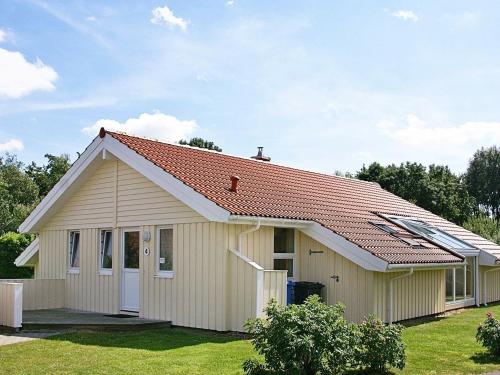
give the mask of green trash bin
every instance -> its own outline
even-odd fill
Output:
[[[324,285],[320,283],[316,282],[311,282],[302,281],[298,282],[295,282],[294,289],[294,304],[301,304],[310,296],[315,294],[321,297],[321,292],[324,287]]]

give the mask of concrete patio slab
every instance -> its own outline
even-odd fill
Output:
[[[80,311],[68,309],[49,309],[45,310],[23,311],[23,329],[35,330],[38,329],[77,329],[81,328],[86,329],[108,329],[112,330],[141,328],[170,326],[170,322],[145,319],[133,316],[122,318],[111,316],[107,316],[108,314]]]

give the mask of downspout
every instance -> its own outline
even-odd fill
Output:
[[[239,234],[238,243],[238,247],[237,251],[241,253],[242,247],[243,236],[251,233],[256,231],[260,229],[261,224],[260,220],[258,220],[255,226],[247,230],[242,232]]]
[[[500,271],[500,266],[499,268],[495,268],[484,272],[484,277],[483,284],[484,282],[483,289],[483,304],[484,306],[488,306],[487,303],[487,274],[491,272],[495,272]]]
[[[413,266],[408,272],[402,275],[397,276],[390,279],[389,280],[389,294],[388,299],[389,297],[388,318],[388,323],[391,324],[393,323],[393,281],[394,281],[408,277],[412,275],[414,271],[414,270]]]
[[[478,307],[480,306],[480,285],[479,262],[479,256],[475,256],[477,257],[474,257],[474,284],[475,288],[474,292],[475,298],[475,306]]]

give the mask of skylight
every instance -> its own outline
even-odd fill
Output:
[[[474,247],[442,230],[435,227],[423,221],[413,219],[398,217],[390,217],[390,219],[399,225],[408,229],[412,232],[430,240],[445,248],[455,250],[471,250],[475,249]]]

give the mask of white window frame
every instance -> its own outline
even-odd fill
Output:
[[[68,259],[67,263],[68,267],[68,271],[66,272],[73,274],[79,274],[80,270],[80,267],[72,267],[71,264],[71,256],[72,252],[71,243],[71,233],[78,233],[79,242],[78,246],[79,256],[79,262],[81,265],[81,254],[82,256],[81,245],[82,241],[81,240],[81,234],[80,230],[70,230],[68,231],[67,244],[68,244],[67,251]]]
[[[472,258],[472,264],[468,264],[468,263],[464,266],[456,267],[452,268],[453,272],[453,301],[446,301],[446,305],[449,306],[466,304],[470,304],[471,302],[475,301],[476,295],[476,288],[474,284],[475,280],[475,275],[476,269],[475,264],[478,260],[474,257],[470,257]],[[459,272],[463,272],[464,276],[464,299],[457,299],[456,292],[456,275],[457,271]],[[471,297],[467,298],[467,275],[466,270],[469,266],[472,270],[472,274],[473,288],[471,289],[472,293]],[[445,293],[445,299],[446,297],[446,291]]]
[[[297,280],[298,272],[297,252],[297,248],[298,232],[295,228],[283,228],[286,229],[293,230],[294,234],[294,246],[293,253],[275,253],[274,250],[274,231],[276,228],[275,226],[273,229],[273,270],[274,268],[274,260],[285,259],[285,260],[289,260],[291,259],[293,263],[293,273],[292,277],[287,277],[288,280],[292,280],[293,281]]]
[[[175,232],[173,229],[173,225],[164,225],[162,226],[158,226],[156,229],[155,264],[155,268],[156,272],[155,276],[159,278],[174,278],[174,269],[175,247]],[[160,231],[163,229],[168,229],[172,230],[172,242],[173,240],[172,249],[172,270],[160,270]]]
[[[98,239],[99,247],[98,245],[99,251],[99,255],[98,259],[99,263],[98,267],[99,269],[99,275],[107,276],[111,276],[112,274],[113,267],[114,263],[113,249],[114,245],[114,232],[112,228],[104,228],[99,230],[99,235]],[[102,240],[102,236],[103,232],[111,232],[111,249],[112,267],[110,268],[104,268],[102,267],[103,255],[103,246],[104,244]]]

